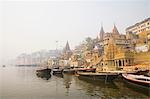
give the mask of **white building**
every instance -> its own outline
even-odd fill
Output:
[[[145,20],[135,24],[127,28],[126,29],[126,33],[132,32],[130,33],[138,34],[142,32],[150,30],[150,18],[149,18],[145,19]]]

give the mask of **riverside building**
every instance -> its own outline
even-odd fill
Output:
[[[127,39],[131,40],[131,42],[134,47],[136,52],[146,52],[150,50],[150,18],[148,18],[131,26],[127,28],[126,29]]]
[[[112,32],[107,32],[105,33],[103,29],[103,27],[101,27],[100,34],[99,33],[100,37],[98,44],[100,45],[100,49],[104,49],[100,51],[102,51],[101,57],[100,55],[99,59],[99,63],[98,66],[100,71],[103,70],[101,71],[108,70],[114,70],[123,68],[123,66],[132,65],[133,65],[134,60],[133,55],[132,51],[131,53],[130,44],[130,40],[126,39],[126,35],[120,34],[116,26],[114,24],[114,28],[113,26]]]

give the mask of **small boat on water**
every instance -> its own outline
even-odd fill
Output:
[[[142,70],[144,71],[140,70],[141,71],[138,71],[134,74],[139,75],[149,76],[150,78],[150,73],[149,75],[150,71],[150,70]]]
[[[129,74],[122,74],[123,78],[128,81],[135,84],[147,87],[150,87],[150,77],[147,77],[143,75],[139,75]]]
[[[111,81],[118,77],[119,74],[118,73],[108,72],[92,73],[93,72],[77,72],[79,78],[85,78],[95,80],[107,81]]]
[[[50,74],[51,73],[51,69],[49,68],[42,68],[35,71],[38,73],[43,73]]]
[[[64,69],[59,66],[53,66],[52,68],[53,74],[62,74],[63,70]]]
[[[76,69],[75,70],[75,71],[84,72],[95,72],[96,70],[96,68],[78,68]]]

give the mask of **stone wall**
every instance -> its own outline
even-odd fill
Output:
[[[136,53],[134,56],[135,60],[134,58],[135,62],[134,60],[136,66],[136,64],[143,64],[150,65],[150,52],[142,52],[140,53]]]

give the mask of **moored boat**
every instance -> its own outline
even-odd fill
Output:
[[[63,70],[63,68],[61,68],[58,66],[53,66],[52,70],[53,72],[53,74],[62,74]]]
[[[134,74],[139,75],[149,76],[150,78],[150,73],[149,75],[150,71],[150,70],[142,70],[144,71],[140,70],[141,71],[138,71]]]
[[[78,68],[74,71],[76,71],[79,72],[77,71],[82,72],[95,72],[96,70],[96,68]]]
[[[122,74],[123,78],[128,81],[135,84],[147,87],[150,87],[150,77],[147,77],[143,75],[139,75],[129,74]]]
[[[44,68],[36,70],[37,73],[43,73],[50,74],[51,73],[51,69],[49,68]]]
[[[117,78],[119,74],[117,73],[103,72],[99,73],[85,72],[76,72],[78,73],[78,77],[81,78],[85,78],[95,80],[99,80],[103,81],[101,80],[106,81],[112,81],[116,78]]]

